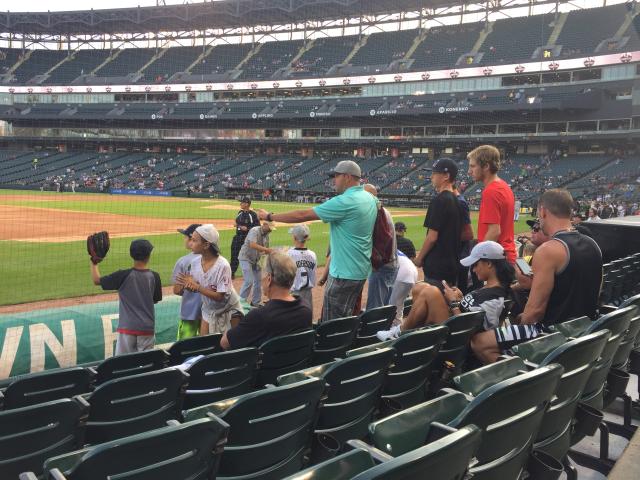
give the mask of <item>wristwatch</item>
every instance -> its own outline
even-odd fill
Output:
[[[450,309],[459,308],[460,306],[460,301],[452,301],[454,302],[450,302],[449,305]]]
[[[271,212],[269,212],[266,217],[266,220],[270,222],[272,221],[272,217],[273,213]]]

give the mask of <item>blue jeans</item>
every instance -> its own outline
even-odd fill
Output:
[[[366,310],[383,306],[389,305],[392,290],[398,270],[397,263],[395,264],[387,264],[376,270],[372,271],[368,279],[368,292]]]
[[[240,266],[243,273],[243,283],[239,293],[239,295],[243,300],[247,301],[250,291],[252,294],[251,304],[256,305],[260,303],[261,299],[261,267],[257,264],[251,264],[249,261],[239,260]]]

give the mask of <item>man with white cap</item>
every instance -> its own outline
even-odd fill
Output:
[[[210,223],[197,227],[192,235],[191,246],[193,253],[201,256],[191,263],[190,274],[181,274],[177,276],[177,282],[183,285],[185,289],[199,293],[202,297],[202,328],[201,333],[224,333],[240,321],[244,313],[240,300],[232,284],[230,263],[220,255],[219,240],[219,234],[216,228]]]
[[[329,275],[325,288],[322,321],[351,315],[371,269],[371,255],[373,243],[373,229],[377,214],[377,203],[374,197],[363,189],[360,180],[362,175],[360,167],[353,161],[341,161],[329,174],[333,178],[337,195],[324,203],[311,209],[300,210],[284,213],[269,213],[264,210],[258,210],[259,218],[285,223],[298,223],[315,220],[320,220],[330,224],[330,236],[331,258]]]
[[[294,246],[286,252],[292,258],[296,265],[297,269],[296,276],[291,291],[292,294],[300,298],[302,303],[313,311],[313,305],[312,290],[316,283],[316,274],[317,258],[315,253],[306,247],[306,243],[310,235],[310,231],[308,226],[304,224],[300,224],[289,229],[289,234],[293,235]]]

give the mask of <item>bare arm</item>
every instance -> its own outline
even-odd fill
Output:
[[[173,293],[176,295],[182,296],[184,291],[184,286],[180,284],[177,283],[173,285]]]
[[[328,256],[327,255],[326,260],[325,268],[321,277],[318,282],[318,286],[322,286],[326,283],[328,276],[330,267],[331,257],[332,256]]]
[[[100,285],[100,275],[98,267],[98,265],[90,261],[91,271],[91,275],[93,283],[93,284],[97,286]]]
[[[426,256],[436,243],[438,238],[438,233],[436,230],[430,229],[426,236],[420,251],[414,261],[414,265],[421,266],[423,263],[424,259]]]
[[[227,336],[227,334],[226,331],[220,341],[220,345],[223,350],[227,350],[230,349],[230,345]]]
[[[485,236],[484,241],[491,241],[498,242],[499,237],[501,233],[501,228],[499,224],[488,224],[488,227],[487,232]]]
[[[182,286],[188,290],[199,293],[204,296],[212,299],[216,301],[220,301],[224,300],[225,293],[216,291],[202,286],[197,282],[189,275],[185,274],[181,274],[177,276],[177,280]]]
[[[303,210],[299,210],[283,213],[276,213],[271,215],[272,221],[284,223],[297,223],[315,220],[319,220],[319,218],[313,209],[307,209]],[[257,212],[260,219],[265,221],[267,218],[268,212],[263,209],[258,209]]]
[[[249,245],[249,247],[259,251],[260,252],[267,254],[271,253],[273,251],[269,248],[265,248],[267,247],[262,246],[255,242],[250,242]]]

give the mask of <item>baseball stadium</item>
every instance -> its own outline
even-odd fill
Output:
[[[476,478],[480,480],[632,479],[640,477],[640,52],[640,5],[634,0],[242,0],[61,0],[51,5],[23,0],[0,13],[0,480],[214,480],[403,480]]]

